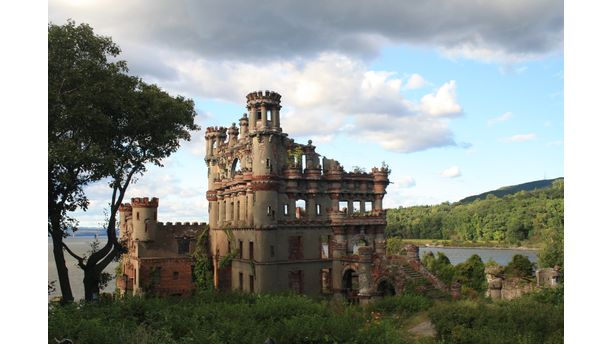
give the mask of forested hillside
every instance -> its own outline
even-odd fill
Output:
[[[559,180],[563,181],[563,177],[560,178],[534,181],[510,186],[506,186],[498,189],[490,191],[477,195],[470,196],[463,199],[458,202],[464,204],[472,202],[478,199],[484,199],[491,194],[498,197],[501,197],[512,194],[522,191],[530,191],[543,188],[551,187],[554,182]]]
[[[418,206],[387,210],[387,236],[397,236],[408,239],[441,239],[465,241],[494,241],[500,243],[514,245],[519,244],[542,245],[551,240],[562,240],[563,230],[564,198],[564,186],[563,179],[557,179],[550,187],[528,191],[522,191],[501,197],[489,195],[484,199],[464,204],[458,202],[451,204],[447,202],[432,206]]]

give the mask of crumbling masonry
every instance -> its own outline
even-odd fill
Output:
[[[407,255],[387,256],[384,232],[386,224],[383,200],[389,180],[388,166],[374,167],[369,173],[358,171],[348,173],[338,161],[319,156],[310,140],[307,144],[297,144],[280,127],[281,94],[268,91],[247,94],[247,112],[239,120],[239,126],[223,127],[210,127],[206,129],[206,163],[208,167],[208,189],[207,193],[210,234],[209,248],[213,263],[215,287],[222,290],[234,290],[259,293],[289,290],[310,295],[332,294],[363,302],[384,294],[402,293],[407,281],[421,280],[430,287],[449,293],[449,288],[425,269],[418,258],[418,248],[413,246],[406,247]],[[151,238],[161,248],[166,240],[173,246],[178,237],[192,238],[196,235],[158,225],[154,232],[166,232],[164,242]],[[143,252],[142,240],[132,234],[131,252]],[[147,230],[146,226],[139,231],[146,241]],[[136,207],[133,199],[131,221]],[[125,274],[130,278],[138,279],[138,275]]]

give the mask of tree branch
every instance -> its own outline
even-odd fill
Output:
[[[62,242],[62,245],[65,250],[74,258],[78,261],[78,265],[83,269],[85,268],[84,259],[84,258],[77,255],[67,246],[65,242]]]

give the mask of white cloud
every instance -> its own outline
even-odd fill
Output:
[[[401,188],[407,188],[414,187],[416,184],[416,182],[413,177],[409,176],[403,176],[399,178],[398,178],[393,181],[395,184],[396,185]]]
[[[536,139],[536,134],[532,133],[528,133],[530,134],[521,134],[513,135],[513,136],[502,139],[502,141],[507,142],[522,142],[531,141]]]
[[[487,121],[488,126],[491,126],[495,124],[500,122],[504,122],[508,120],[513,116],[511,112],[506,112],[501,115],[497,117],[491,119]]]
[[[462,111],[462,107],[457,103],[456,90],[456,82],[452,80],[439,87],[435,94],[428,94],[422,97],[420,107],[423,112],[432,116],[441,117],[451,117],[461,115]]]
[[[343,55],[326,53],[300,64],[286,61],[252,64],[227,61],[223,63],[185,56],[181,59],[164,59],[172,68],[178,71],[178,77],[167,86],[172,89],[182,89],[192,94],[243,104],[245,94],[258,89],[267,89],[273,84],[274,90],[282,95],[283,109],[281,113],[281,123],[284,131],[295,137],[314,137],[315,142],[330,142],[340,131],[374,142],[389,150],[400,152],[410,152],[455,144],[446,118],[458,115],[462,111],[456,96],[456,84],[453,80],[446,83],[433,93],[424,96],[420,102],[413,102],[401,94],[408,81],[392,72],[369,70],[364,63]],[[194,153],[202,152],[201,146],[194,146]]]
[[[441,174],[444,177],[451,178],[455,178],[461,176],[461,174],[460,169],[456,166],[452,166],[442,171]]]
[[[410,77],[407,82],[406,88],[410,90],[417,89],[418,89],[425,86],[428,82],[420,75],[415,73],[410,76]]]

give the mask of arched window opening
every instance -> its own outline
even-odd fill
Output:
[[[295,201],[295,205],[296,217],[298,219],[302,218],[306,216],[306,201],[303,199],[299,199]]]
[[[233,177],[238,173],[241,171],[241,166],[239,158],[235,158],[232,164],[231,173],[231,177]]]
[[[350,303],[358,303],[359,280],[358,275],[355,270],[351,269],[347,269],[343,274],[342,283],[342,292]]]

